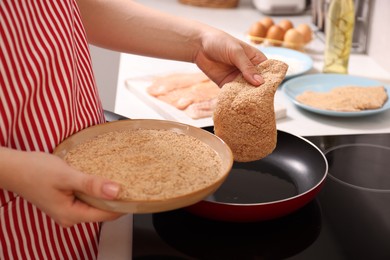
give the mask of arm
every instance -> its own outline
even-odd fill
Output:
[[[201,33],[203,25],[166,14],[149,8],[131,0],[79,0],[78,2],[89,41],[98,46],[124,52],[169,59],[185,61],[193,61],[193,51],[187,51],[197,49],[200,44]]]
[[[267,59],[259,50],[221,31],[201,23],[163,13],[149,8],[130,0],[78,0],[80,10],[90,43],[102,47],[124,52],[142,55],[191,62],[196,63],[198,67],[220,86],[236,77],[241,71],[246,79],[254,85],[260,85],[263,81],[260,76],[255,77],[257,73],[254,66]]]
[[[117,185],[103,179],[84,174],[70,167],[61,159],[51,154],[40,152],[26,152],[0,147],[0,188],[15,192],[27,200],[35,205],[51,217],[62,226],[71,226],[78,223],[111,220],[120,217],[118,213],[107,212],[88,206],[75,198],[74,192],[79,191],[93,196],[107,199],[111,199],[115,198],[119,190]]]

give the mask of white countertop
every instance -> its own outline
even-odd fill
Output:
[[[379,133],[390,132],[390,111],[368,117],[352,118],[341,118],[322,116],[298,109],[279,89],[276,94],[275,99],[285,105],[287,109],[287,117],[277,121],[278,129],[302,136],[370,133]],[[121,54],[115,109],[116,113],[132,118],[168,119],[158,113],[128,90],[125,85],[125,79],[149,76],[154,74],[161,75],[176,72],[197,70],[196,65],[187,63],[151,58],[126,54]],[[226,31],[238,38],[247,41],[245,33],[253,22],[261,19],[262,15],[249,4],[236,9],[212,9],[195,7],[178,4],[176,0],[164,1],[142,0],[141,2],[167,12],[180,15],[206,23]],[[366,55],[351,55],[350,59],[349,74],[359,76],[366,77],[390,83],[390,73],[381,68],[375,61]],[[314,62],[313,67],[308,73],[317,73],[321,72],[323,61],[322,57],[324,44],[317,36],[307,47],[306,53],[312,57]],[[294,24],[311,23],[311,15],[293,16],[288,17]],[[286,17],[274,17],[275,22]],[[201,121],[198,125],[195,121],[194,126],[203,126]],[[191,122],[182,122],[191,124]]]
[[[275,98],[278,102],[282,102],[287,107],[287,116],[277,121],[277,129],[302,136],[372,133],[390,133],[390,111],[371,116],[358,118],[339,118],[323,116],[299,109],[278,89]],[[189,71],[198,69],[194,64],[150,58],[126,54],[121,54],[118,81],[115,112],[130,118],[166,119],[128,90],[125,85],[126,79],[182,71]],[[251,4],[243,4],[235,9],[213,9],[194,7],[180,4],[175,0],[156,1],[152,0],[142,0],[141,3],[176,15],[184,16],[191,19],[195,19],[221,29],[243,40],[247,41],[245,33],[253,22],[261,19],[263,15],[253,8]],[[99,259],[130,259],[132,233],[127,230],[131,229],[131,217],[125,217],[116,221],[104,223],[102,231],[102,239],[100,245]],[[376,62],[366,55],[351,55],[349,70],[351,75],[366,77],[390,83],[390,73],[381,68]],[[308,73],[321,73],[322,65],[323,42],[319,38],[315,38],[308,46],[306,53],[312,57],[314,62],[313,67]],[[311,23],[311,15],[287,16],[294,24]],[[275,22],[287,17],[274,17]]]

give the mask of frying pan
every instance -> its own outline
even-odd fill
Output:
[[[186,208],[190,213],[214,220],[236,222],[250,222],[274,219],[287,215],[301,208],[314,199],[323,186],[328,172],[328,164],[326,158],[319,148],[304,138],[282,131],[278,130],[277,145],[273,153],[262,159],[257,161],[241,163],[235,162],[229,176],[216,192],[203,200]],[[213,132],[213,127],[207,127],[206,130]]]

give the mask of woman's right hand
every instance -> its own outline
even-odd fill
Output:
[[[0,187],[16,193],[35,205],[62,226],[67,227],[83,222],[96,222],[112,220],[121,216],[123,214],[117,213],[109,212],[92,207],[77,199],[74,193],[79,192],[95,197],[109,200],[117,197],[120,187],[119,185],[111,181],[98,177],[86,174],[72,168],[68,164],[58,157],[51,154],[40,152],[25,152],[13,150],[6,148],[0,148]]]

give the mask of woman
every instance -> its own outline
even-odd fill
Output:
[[[1,19],[0,110],[0,259],[95,259],[97,255],[97,246],[99,235],[99,222],[112,220],[120,216],[116,213],[103,211],[89,206],[77,200],[74,194],[78,191],[100,198],[115,199],[119,189],[118,184],[96,177],[83,174],[71,168],[58,158],[50,154],[57,144],[69,136],[85,128],[105,121],[92,70],[88,43],[123,52],[190,62],[194,63],[214,81],[221,86],[233,79],[241,72],[252,85],[260,85],[263,81],[253,67],[267,58],[256,49],[218,30],[202,24],[161,13],[128,0],[115,0],[97,1],[91,0],[43,1],[23,1],[3,0],[0,4]]]

